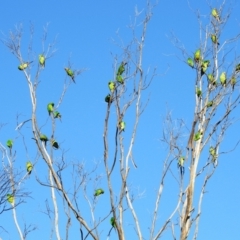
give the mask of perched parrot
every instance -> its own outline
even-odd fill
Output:
[[[193,68],[194,66],[194,62],[192,58],[188,58],[187,61],[188,65]]]
[[[239,72],[240,70],[240,63],[238,64],[237,64],[235,68],[235,72]]]
[[[211,39],[214,44],[220,45],[220,43],[219,43],[216,35],[212,34],[211,35]]]
[[[52,102],[48,104],[47,107],[47,108],[49,115],[52,113],[53,113],[54,107],[54,102],[53,104]]]
[[[18,67],[19,70],[22,71],[26,69],[30,64],[32,62],[27,62],[20,64]]]
[[[211,156],[215,156],[216,153],[215,148],[211,147],[210,146],[209,152]]]
[[[197,87],[196,89],[196,93],[198,97],[201,97],[202,93],[201,89]]]
[[[207,77],[211,84],[215,85],[216,84],[216,80],[215,80],[213,75],[212,74],[208,74]]]
[[[116,222],[114,217],[111,217],[110,222],[113,228],[114,227],[115,229],[116,225]]]
[[[118,83],[119,82],[120,84],[124,84],[124,80],[122,76],[121,75],[117,75],[116,79]]]
[[[236,78],[234,77],[232,77],[230,81],[231,86],[232,84],[232,88],[234,91],[234,87],[236,83]]]
[[[54,149],[58,149],[59,147],[59,146],[58,142],[53,139],[52,138],[51,143]]]
[[[97,197],[95,196],[100,196],[98,195],[104,194],[104,190],[100,188],[96,190],[95,191],[94,196]]]
[[[74,83],[75,83],[74,76],[74,71],[69,68],[64,68],[67,74],[67,75],[71,77]]]
[[[202,133],[198,131],[194,136],[194,141],[196,141],[200,140],[200,139],[202,135]]]
[[[125,70],[125,67],[126,63],[124,62],[122,62],[118,69],[117,74],[118,75],[122,75]]]
[[[7,200],[10,204],[14,204],[14,199],[15,201],[13,194],[7,194]]]
[[[48,140],[48,139],[46,135],[42,134],[40,136],[40,140],[45,143],[45,148]]]
[[[33,167],[32,163],[29,161],[27,162],[26,163],[26,169],[29,175],[31,174]]]
[[[13,140],[7,140],[6,144],[8,148],[10,148],[11,149],[13,145]]]
[[[113,92],[115,89],[115,82],[111,81],[108,83],[108,86],[111,92]]]
[[[213,8],[211,13],[214,18],[218,20],[216,21],[220,21],[219,15],[217,9],[215,8]]]
[[[105,98],[105,102],[109,103],[110,102],[111,103],[112,102],[111,95],[109,93]]]
[[[178,162],[178,166],[180,169],[181,176],[183,176],[184,172],[185,168],[184,170],[184,164],[185,158],[184,157],[180,157]]]
[[[120,132],[123,131],[125,131],[125,127],[126,125],[124,121],[120,121],[122,122],[119,122],[119,126]]]
[[[210,146],[209,152],[212,157],[212,161],[215,162],[217,158],[217,156],[215,148],[211,147]]]
[[[59,118],[61,121],[61,116],[60,112],[56,111],[54,113],[54,118]]]
[[[39,64],[43,67],[45,67],[45,56],[42,54],[40,54],[39,57]]]
[[[207,104],[207,106],[208,108],[213,106],[213,101],[209,101]]]
[[[44,142],[47,142],[48,140],[47,136],[43,134],[40,135],[40,140]]]
[[[222,72],[220,76],[220,81],[223,87],[224,85],[225,87],[227,78],[226,76],[226,72]]]
[[[201,52],[199,48],[198,51],[197,49],[194,55],[194,59],[197,63],[198,62],[201,60]]]

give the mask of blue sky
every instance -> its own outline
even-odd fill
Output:
[[[59,109],[62,114],[62,122],[57,122],[56,136],[61,146],[61,150],[66,150],[66,161],[83,162],[85,170],[92,170],[95,161],[100,163],[98,174],[104,174],[103,161],[103,130],[106,107],[104,98],[108,92],[107,82],[114,77],[114,56],[118,55],[120,63],[122,55],[121,49],[114,44],[113,39],[120,43],[116,33],[117,31],[126,45],[132,38],[132,33],[128,26],[133,18],[135,5],[141,11],[145,6],[145,0],[99,1],[14,1],[2,2],[0,20],[0,31],[7,35],[16,25],[23,24],[23,36],[21,50],[25,59],[28,55],[29,31],[31,23],[34,27],[33,44],[33,54],[36,56],[43,51],[41,40],[44,28],[48,23],[47,45],[56,39],[55,52],[54,56],[47,60],[45,69],[40,76],[40,84],[38,90],[38,106],[37,111],[39,122],[46,134],[50,134],[50,123],[45,106],[50,102],[58,102],[66,76],[64,69],[70,61],[73,68],[88,69],[76,78],[76,84],[71,84]],[[150,101],[140,120],[134,151],[134,156],[138,169],[131,168],[130,182],[135,193],[144,192],[143,197],[135,202],[144,237],[149,239],[149,230],[156,192],[162,171],[162,163],[167,153],[165,145],[161,142],[164,116],[171,110],[173,119],[183,119],[189,129],[193,117],[194,101],[194,72],[183,62],[181,53],[171,42],[171,31],[181,40],[190,55],[199,47],[199,29],[196,17],[185,0],[162,0],[153,11],[153,16],[148,26],[143,58],[144,69],[157,67],[157,75],[148,90],[143,93],[143,101],[150,97]],[[235,151],[220,156],[218,168],[208,184],[202,207],[202,215],[200,220],[199,239],[236,239],[239,234],[238,230],[240,209],[239,178],[239,147]],[[32,135],[30,124],[25,126],[23,130],[28,147],[26,152],[22,138],[16,131],[16,116],[20,113],[19,122],[30,118],[31,108],[28,88],[22,73],[17,69],[18,61],[3,44],[0,44],[0,69],[1,73],[0,88],[0,123],[7,123],[0,131],[0,141],[3,145],[10,138],[14,139],[14,148],[16,152],[15,167],[24,172],[26,159],[34,160],[36,156],[36,149],[31,139]],[[38,185],[35,176],[44,181],[48,178],[43,160],[39,159],[30,178],[22,185],[24,189],[32,193],[17,210],[18,216],[22,228],[25,222],[37,226],[36,230],[30,234],[28,239],[50,239],[51,221],[43,212],[46,200],[50,201],[50,189]],[[177,200],[177,185],[170,174],[167,179],[159,215],[159,227],[169,215]],[[239,32],[239,15],[240,5],[236,2],[228,6],[233,8],[231,17],[219,41],[224,41],[225,37],[230,38]],[[19,239],[10,211],[0,214],[0,224],[7,232],[0,229],[1,239]],[[238,140],[239,122],[236,122],[227,132],[221,151],[229,151]],[[203,21],[207,21],[211,9],[205,1],[192,1],[189,2],[192,8],[200,10]],[[100,216],[110,209],[100,207],[108,202],[106,194],[99,199],[95,215]],[[130,215],[126,212],[126,233],[128,237],[135,236]],[[133,114],[130,108],[125,138],[126,144],[130,141],[128,131]],[[78,228],[73,223],[70,233],[70,240],[79,234]],[[70,190],[72,184],[70,170],[63,175]],[[105,240],[108,231],[109,223],[107,219],[101,237]],[[114,116],[112,114],[110,129],[113,138],[115,130]],[[164,239],[171,239],[171,233],[169,229],[164,235]],[[92,181],[88,189],[89,195],[95,189]],[[81,198],[80,208],[87,209],[87,205]],[[114,183],[118,185],[117,170],[114,174]],[[172,171],[178,177],[178,171],[174,164]],[[212,6],[219,6],[220,1],[212,1]],[[83,210],[85,217],[89,218],[89,211]],[[235,110],[234,116],[237,121],[239,110]],[[101,182],[102,186],[107,186],[104,177]],[[197,183],[197,187],[201,188],[202,178]],[[110,239],[117,239],[113,231]],[[240,48],[236,45],[236,56]],[[36,67],[33,64],[32,77]],[[61,157],[56,150],[55,157]],[[174,217],[174,222],[177,223],[178,219]],[[141,25],[135,30],[140,31]]]

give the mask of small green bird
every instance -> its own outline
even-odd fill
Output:
[[[114,92],[115,88],[115,82],[111,81],[108,83],[108,86],[111,92]]]
[[[61,116],[60,112],[56,111],[54,113],[54,118],[59,118],[61,121]]]
[[[207,104],[208,109],[209,108],[212,107],[214,102],[213,101],[209,101]]]
[[[118,69],[117,74],[118,75],[122,75],[125,70],[125,65],[128,63],[122,62]]]
[[[47,107],[47,108],[49,115],[52,113],[53,113],[54,107],[54,103],[52,102],[48,104]]]
[[[121,75],[117,75],[116,80],[117,78],[117,82],[121,83],[119,84],[124,84],[124,80],[122,76]]]
[[[234,89],[234,87],[236,83],[236,78],[233,76],[230,81],[230,83],[232,87],[233,91]]]
[[[226,74],[226,72],[222,72],[220,76],[220,81],[223,87],[224,85],[225,87],[227,79]]]
[[[120,132],[125,131],[125,129],[126,123],[124,121],[120,121],[119,124],[119,126]]]
[[[235,72],[239,72],[240,70],[240,63],[238,64],[237,64],[235,68]]]
[[[111,95],[109,93],[105,98],[105,102],[110,103],[108,102],[112,103]]]
[[[18,68],[21,72],[22,71],[26,69],[30,64],[31,63],[33,62],[26,62],[21,64],[18,66]]]
[[[58,142],[53,139],[52,138],[51,143],[54,149],[58,149],[59,147],[59,146]]]
[[[181,176],[183,176],[184,172],[185,168],[184,170],[184,165],[185,157],[181,157],[183,156],[179,157],[178,164],[178,166],[180,169]]]
[[[194,58],[195,62],[199,62],[201,59],[201,50],[200,49],[196,50],[196,51],[194,55]]]
[[[192,58],[188,58],[187,61],[188,65],[193,68],[194,66],[194,62]]]
[[[69,68],[64,68],[64,69],[66,72],[68,76],[70,76],[74,83],[75,83],[74,76],[74,71]]]
[[[98,189],[96,189],[94,195],[95,197],[100,195],[103,194],[104,194],[104,190],[100,188]]]
[[[110,222],[113,228],[114,227],[115,229],[116,225],[116,222],[114,217],[111,217]]]
[[[43,143],[44,141],[45,146],[45,148],[48,140],[48,139],[46,135],[42,134],[40,135],[40,139]]]
[[[45,56],[42,54],[40,54],[39,57],[39,64],[43,67],[45,67]]]
[[[197,141],[201,139],[202,133],[198,131],[194,136],[194,141]]]
[[[29,161],[27,162],[26,163],[26,169],[29,175],[31,174],[33,167],[32,163]]]
[[[197,87],[196,89],[196,93],[198,97],[201,97],[202,96],[202,92],[200,88]]]
[[[218,20],[216,21],[220,21],[220,18],[218,12],[216,8],[213,8],[211,13],[214,18]]]
[[[220,43],[219,43],[216,35],[212,34],[211,35],[211,39],[214,44],[220,45]]]
[[[14,200],[14,195],[12,194],[7,194],[6,197],[7,195],[7,200],[10,204],[14,204],[15,198]]]
[[[214,147],[213,149],[212,145],[209,149],[209,152],[211,156],[215,156],[216,152]]]
[[[47,142],[48,140],[47,136],[43,134],[40,135],[40,140],[44,142]]]
[[[8,148],[10,148],[11,149],[13,145],[13,140],[7,140],[6,144]]]
[[[212,161],[214,161],[215,162],[217,158],[216,149],[211,146],[209,149],[209,152],[212,157]]]

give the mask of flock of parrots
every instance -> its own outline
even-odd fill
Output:
[[[201,71],[201,76],[206,75],[209,82],[212,86],[216,86],[217,84],[217,79],[215,79],[214,75],[210,73],[209,74],[205,73],[210,65],[210,61],[208,60],[204,60],[202,59],[201,50],[197,49],[194,54],[193,58],[188,57],[187,62],[187,64],[192,68],[200,69]],[[233,91],[236,83],[236,76],[240,71],[240,63],[235,66],[235,70],[233,75],[230,79],[229,82],[232,87]],[[181,156],[178,159],[178,166],[180,169],[180,173],[182,177],[184,173],[184,165],[185,157]],[[226,87],[227,83],[227,77],[226,72],[222,72],[219,77],[220,83],[223,87]],[[217,158],[216,148],[215,148],[211,146],[209,149],[209,153],[212,158],[212,161],[215,162]],[[211,13],[212,17],[218,22],[220,22],[220,17],[217,8],[213,8]],[[212,34],[210,34],[212,42],[216,47],[220,44],[216,35]],[[199,131],[194,135],[193,140],[196,141],[200,140],[202,136],[202,133],[203,132]],[[202,95],[202,92],[200,88],[196,87],[196,94],[199,99]],[[206,106],[208,107],[208,108],[213,106],[214,102],[213,101],[209,101]]]
[[[113,101],[113,94],[116,89],[117,84],[124,84],[124,79],[122,75],[124,72],[126,63],[122,62],[119,67],[116,76],[116,81],[112,81],[108,82],[108,86],[111,93],[105,97],[105,101],[110,105]],[[201,50],[199,48],[195,53],[193,59],[188,57],[187,62],[190,67],[194,68],[195,64],[201,64],[201,75],[206,74],[207,69],[210,64],[210,60],[202,60],[201,54]],[[53,115],[53,117],[61,119],[61,115],[58,111],[54,111],[54,103],[50,102],[47,106],[48,113]],[[185,159],[182,155],[178,160],[178,166],[180,169],[181,177],[184,173],[184,163]],[[226,86],[227,80],[226,72],[222,72],[219,78],[222,86]],[[72,80],[75,84],[74,75],[74,71],[69,68],[64,68],[67,74]],[[217,158],[216,149],[211,146],[209,152],[214,162]],[[29,160],[26,164],[26,170],[30,176],[33,168],[32,163]],[[39,56],[39,62],[40,66],[45,67],[45,56],[41,53]],[[218,21],[220,21],[220,18],[217,9],[214,8],[211,13],[214,18]],[[22,71],[28,67],[31,62],[25,62],[18,66],[18,69]],[[208,74],[207,77],[211,84],[216,85],[216,80],[212,74]],[[7,200],[10,204],[14,204],[14,194],[7,194]],[[103,189],[100,188],[95,190],[94,197],[97,197],[104,193]],[[125,130],[125,122],[121,120],[118,126],[121,132]],[[197,141],[201,139],[202,133],[198,131],[194,136],[194,141]],[[42,134],[40,136],[40,140],[45,143],[45,147],[46,146],[48,139],[46,135]],[[216,35],[211,34],[211,39],[213,43],[219,45],[219,43]],[[59,147],[58,143],[52,138],[51,143],[53,148],[58,149]],[[110,220],[112,227],[116,228],[116,222],[114,216]],[[8,139],[7,144],[7,148],[11,149],[13,145],[13,141]],[[230,81],[233,88],[236,83],[236,79],[234,75]],[[202,93],[200,89],[196,87],[196,95],[200,98]],[[209,101],[207,104],[207,107],[213,107],[213,101]],[[240,71],[240,64],[238,64],[235,69],[236,72]]]
[[[126,63],[122,62],[119,67],[116,76],[116,82],[112,81],[111,81],[107,84],[112,95],[116,89],[117,85],[117,83],[122,84],[124,84],[124,79],[122,75],[124,72]],[[47,109],[49,116],[51,115],[55,118],[57,118],[61,120],[61,116],[60,112],[54,110],[54,104],[55,103],[51,102],[47,105]],[[75,83],[74,75],[74,71],[71,69],[66,67],[64,69],[69,77],[71,78],[74,83]],[[39,54],[39,64],[41,67],[45,67],[46,58],[43,54]],[[29,161],[27,161],[26,164],[26,170],[29,175],[31,174],[33,168],[33,164]],[[21,71],[25,70],[32,62],[33,61],[29,62],[25,62],[19,65],[18,68]],[[14,194],[7,194],[6,197],[7,197],[7,201],[14,206],[14,200],[15,202]],[[43,134],[40,134],[40,140],[46,145],[49,140],[47,136]],[[99,196],[104,193],[104,189],[98,188],[100,189],[96,189],[94,194],[94,198]],[[118,124],[118,129],[119,127],[120,132],[125,130],[125,122],[121,120]],[[109,103],[110,105],[113,101],[113,96],[109,94],[105,97],[105,102]],[[51,139],[51,144],[53,148],[58,149],[59,145],[57,141],[53,139]],[[11,150],[13,145],[13,140],[8,140],[6,144],[9,149]],[[115,228],[116,226],[115,218],[113,216],[110,220],[111,225]]]

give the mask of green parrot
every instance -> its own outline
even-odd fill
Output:
[[[10,148],[11,149],[13,145],[13,140],[7,140],[6,144],[8,148]]]
[[[118,69],[117,74],[118,75],[122,75],[125,70],[125,67],[126,63],[124,62],[122,62]]]
[[[105,102],[109,103],[110,102],[111,103],[112,102],[111,95],[109,93],[105,98]]]
[[[215,148],[212,147],[212,145],[209,149],[209,152],[212,157],[212,159],[214,162],[217,158],[217,156]]]
[[[198,51],[197,49],[194,55],[194,58],[195,62],[199,62],[201,59],[201,52],[199,48]]]
[[[61,116],[60,112],[56,111],[54,113],[54,118],[59,118],[61,121]]]
[[[114,217],[111,217],[110,222],[113,228],[114,227],[115,229],[116,225],[116,222]]]
[[[211,13],[214,18],[218,20],[216,21],[220,21],[219,15],[217,9],[215,8],[213,8]]]
[[[113,92],[115,89],[115,82],[111,81],[108,83],[108,86],[111,92]]]
[[[119,84],[124,84],[124,80],[122,76],[121,75],[117,75],[116,80],[117,78],[117,82],[121,83]]]
[[[240,63],[238,64],[237,64],[235,68],[235,72],[239,72],[240,70]]]
[[[209,101],[207,104],[208,109],[209,108],[213,106],[213,101]]]
[[[15,201],[13,194],[7,194],[7,200],[10,204],[14,204],[14,199]]]
[[[45,143],[45,148],[48,140],[48,139],[46,135],[42,134],[40,136],[40,140]]]
[[[226,76],[226,72],[222,72],[220,76],[220,81],[223,87],[224,85],[225,87],[227,78]]]
[[[58,149],[59,147],[59,146],[58,142],[53,139],[52,138],[51,143],[54,149]]]
[[[43,134],[40,135],[40,140],[44,142],[47,142],[48,140],[47,136]]]
[[[181,176],[183,176],[184,172],[185,168],[184,170],[184,165],[185,157],[180,157],[178,161],[178,166],[180,169]]]
[[[194,66],[194,62],[192,58],[188,58],[187,61],[188,65],[193,68]]]
[[[211,156],[215,156],[216,153],[215,148],[211,147],[210,146],[209,152]]]
[[[31,63],[33,62],[26,62],[21,64],[18,66],[18,68],[21,72],[22,71],[26,69],[30,64]]]
[[[39,64],[43,67],[45,67],[45,56],[42,54],[40,54],[39,57]]]
[[[211,39],[214,44],[220,45],[220,43],[219,43],[216,35],[212,34],[211,35]]]
[[[201,97],[202,93],[201,89],[197,87],[196,89],[196,93],[198,97]]]
[[[202,133],[198,131],[194,136],[194,141],[196,141],[200,140],[200,139],[202,135]]]
[[[234,91],[234,87],[236,83],[236,78],[234,77],[232,77],[230,81],[231,86],[232,84],[232,88]]]
[[[33,167],[32,163],[29,161],[27,162],[26,163],[26,169],[29,175],[31,174]]]
[[[125,131],[125,127],[126,125],[124,121],[120,121],[119,124],[120,133],[121,131]]]
[[[104,190],[100,188],[98,189],[96,189],[94,195],[95,197],[100,195],[103,194],[104,194]]]
[[[48,104],[47,107],[47,108],[49,115],[52,113],[53,113],[54,107],[54,102],[53,104],[52,102]]]
[[[69,68],[64,68],[68,76],[70,76],[74,83],[75,83],[74,76],[74,71]]]
[[[215,85],[216,84],[216,80],[215,80],[213,75],[212,74],[208,74],[207,77],[211,84]]]

